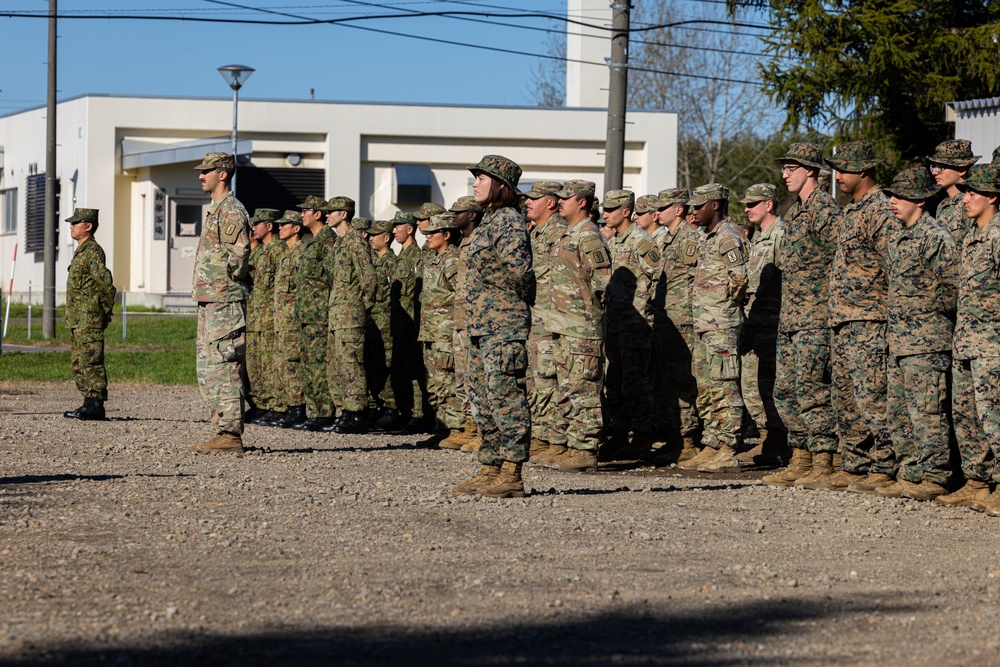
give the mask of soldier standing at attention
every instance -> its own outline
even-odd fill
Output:
[[[566,222],[559,214],[559,201],[554,194],[562,187],[560,183],[552,181],[536,181],[525,195],[525,204],[532,249],[532,266],[535,276],[536,289],[531,310],[532,324],[527,343],[529,372],[527,385],[528,401],[532,419],[532,437],[528,460],[550,453],[556,455],[566,449],[566,434],[556,411],[555,396],[557,382],[552,336],[544,327],[545,315],[549,306],[549,291],[551,283],[548,273],[552,263],[551,251],[566,227]]]
[[[945,495],[952,476],[950,462],[949,377],[957,296],[958,250],[949,230],[925,211],[926,201],[941,189],[931,181],[926,168],[904,170],[884,192],[890,196],[890,209],[899,222],[893,232],[888,248],[888,415],[895,454],[899,467],[896,484],[875,490],[877,495],[897,497],[895,486],[900,486],[900,496],[926,501]]]
[[[760,434],[760,455],[753,459],[757,465],[779,466],[787,461],[787,432],[774,404],[775,360],[781,300],[781,273],[777,259],[783,235],[782,219],[777,215],[777,187],[769,183],[751,185],[740,202],[744,204],[748,221],[760,230],[752,238],[748,268],[748,286],[746,303],[744,307],[746,319],[741,336],[741,384],[744,403]]]
[[[275,372],[280,384],[282,401],[288,406],[287,413],[268,423],[273,426],[288,428],[306,422],[305,400],[300,369],[302,352],[301,325],[295,313],[296,294],[298,289],[298,271],[305,246],[301,241],[303,230],[301,212],[287,209],[277,223],[279,230],[279,242],[284,243],[287,248],[280,258],[275,275],[274,296],[274,328],[275,332],[274,363]]]
[[[518,198],[517,185],[522,169],[510,159],[497,155],[488,155],[469,170],[475,175],[474,197],[486,209],[482,221],[473,231],[466,250],[467,278],[466,290],[467,322],[470,344],[468,383],[470,396],[475,406],[482,439],[477,458],[482,465],[479,475],[453,488],[455,493],[501,498],[523,497],[522,464],[527,460],[531,422],[525,392],[527,365],[526,342],[530,327],[529,300],[534,291],[531,248],[525,220],[517,210]]]
[[[236,168],[235,156],[224,153],[208,153],[195,169],[200,171],[199,179],[203,191],[210,194],[212,203],[203,225],[195,262],[192,297],[198,303],[197,360],[197,375],[202,395],[210,407],[218,433],[207,442],[196,444],[191,448],[198,453],[243,452],[242,434],[244,426],[245,393],[244,380],[246,314],[249,274],[249,217],[245,209],[232,193],[230,184]]]
[[[935,217],[947,227],[960,249],[965,236],[971,229],[973,222],[965,213],[963,202],[964,195],[959,186],[968,176],[970,167],[982,156],[972,155],[971,141],[964,139],[957,139],[942,142],[936,146],[934,154],[927,157],[930,172],[938,185],[945,189],[947,197],[938,204]]]
[[[404,340],[411,335],[415,336],[417,325],[413,320],[416,310],[412,300],[417,287],[417,276],[415,272],[419,271],[424,257],[415,239],[416,221],[412,214],[398,210],[391,222],[393,237],[400,247],[399,255],[393,255],[396,284],[395,300],[391,305],[389,325],[390,339],[398,339],[395,346],[399,352],[395,363],[390,368],[390,382],[395,393],[395,400],[392,407],[384,407],[373,423],[376,431],[398,431],[403,429],[412,413],[413,401],[413,361],[407,358]],[[407,418],[401,414],[400,408],[406,411]]]
[[[976,222],[963,241],[956,322],[953,345],[953,419],[966,484],[956,492],[936,499],[937,503],[953,506],[967,506],[992,516],[1000,516],[1000,492],[995,489],[1000,480],[1000,468],[995,464],[1000,454],[1000,281],[1000,168],[990,165],[978,165],[971,168],[968,178],[959,187],[963,192],[965,213]]]
[[[84,402],[79,408],[64,413],[64,417],[85,420],[105,420],[104,403],[107,399],[107,376],[104,364],[104,332],[111,319],[116,290],[113,285],[112,275],[106,266],[105,252],[93,237],[99,225],[99,209],[78,208],[66,222],[70,223],[70,235],[78,244],[68,270],[66,294],[66,323],[70,331],[71,345],[72,371],[77,388],[84,397]]]
[[[300,368],[307,417],[305,421],[292,427],[299,430],[318,431],[333,426],[335,409],[327,380],[327,356],[328,307],[333,275],[333,255],[339,238],[323,217],[333,211],[334,206],[346,207],[345,198],[332,198],[330,204],[318,196],[309,196],[301,206],[303,225],[311,232],[312,238],[303,248],[298,271],[298,286],[295,296],[295,313],[300,325],[302,352]]]
[[[605,194],[604,217],[606,227],[615,231],[609,243],[613,271],[606,295],[606,345],[608,361],[606,391],[610,438],[601,450],[601,460],[639,459],[650,451],[652,444],[653,397],[648,374],[652,341],[652,303],[663,260],[652,239],[631,220],[635,203],[633,193],[626,190],[613,190]]]
[[[375,422],[375,429],[388,429],[398,427],[398,418],[393,427],[386,426],[384,417],[398,416],[393,384],[389,381],[391,369],[401,361],[394,356],[394,340],[390,330],[392,310],[395,306],[394,300],[398,299],[397,259],[390,247],[392,240],[392,222],[383,220],[373,222],[365,233],[373,253],[372,262],[376,278],[375,300],[366,327],[365,365],[367,369],[368,389],[375,403],[376,413],[380,416]]]
[[[677,465],[683,469],[711,472],[739,469],[737,457],[744,403],[740,394],[740,359],[738,350],[741,328],[744,318],[742,307],[748,284],[746,270],[748,244],[742,233],[732,225],[728,216],[729,189],[715,182],[697,187],[687,205],[694,209],[705,234],[700,245],[692,292],[692,311],[697,338],[693,358],[693,370],[698,383],[697,407],[704,426],[702,441],[704,448],[697,456]]]
[[[257,245],[250,252],[250,272],[252,284],[247,301],[247,328],[246,369],[248,381],[249,404],[254,408],[252,416],[249,410],[244,418],[252,424],[267,425],[287,409],[280,401],[281,387],[276,381],[273,352],[274,346],[274,278],[281,255],[288,247],[277,239],[275,222],[281,217],[281,212],[275,209],[256,209],[254,216],[250,218],[251,239],[257,239]]]
[[[780,258],[782,274],[782,298],[776,354],[776,379],[774,397],[777,410],[788,431],[788,444],[792,450],[790,463],[785,469],[764,477],[763,482],[768,485],[789,486],[812,470],[813,453],[823,453],[829,465],[837,448],[836,418],[831,405],[830,357],[829,275],[842,214],[833,197],[819,187],[818,176],[822,167],[822,148],[816,144],[800,142],[790,145],[785,155],[779,159],[786,188],[799,198],[786,213],[783,222],[783,238]]]
[[[668,409],[664,409],[664,397],[667,392],[665,374],[661,372],[666,362],[662,357],[664,351],[658,345],[658,333],[664,326],[667,317],[665,308],[664,277],[662,268],[657,281],[657,290],[652,302],[653,314],[653,332],[649,375],[654,398],[653,426],[654,440],[665,443],[670,437],[670,414]],[[659,204],[658,195],[649,194],[637,197],[634,223],[651,237],[662,259],[670,235],[668,230],[660,225],[658,212]]]

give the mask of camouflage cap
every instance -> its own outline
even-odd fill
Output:
[[[99,224],[99,210],[90,208],[76,208],[73,215],[65,220],[65,222],[73,223],[86,221]]]
[[[729,219],[730,223],[736,226],[741,227],[747,230],[753,229],[755,225],[749,221],[749,217],[745,214],[739,214],[731,215]]]
[[[518,192],[517,185],[521,175],[522,171],[519,165],[513,161],[505,157],[498,155],[486,155],[475,165],[468,169],[474,174],[481,172],[486,173],[498,179],[509,187],[516,193]]]
[[[366,231],[370,229],[372,225],[372,220],[367,218],[362,217],[358,217],[353,219],[350,223],[351,229],[362,231]]]
[[[596,185],[593,181],[575,179],[566,181],[561,189],[554,193],[556,197],[563,199],[577,196],[592,197],[595,195]]]
[[[249,221],[251,225],[261,222],[268,222],[275,223],[281,216],[281,211],[276,209],[264,208],[258,208],[250,219]]]
[[[335,211],[345,211],[351,213],[355,213],[355,203],[353,199],[345,196],[334,196],[328,200],[326,211],[330,212]]]
[[[649,194],[638,197],[635,204],[635,211],[637,214],[641,214],[658,211],[659,206],[659,198],[657,195]]]
[[[275,221],[279,226],[287,224],[293,224],[302,225],[302,219],[300,211],[290,210],[286,210],[281,218]]]
[[[690,193],[688,189],[684,188],[671,188],[663,190],[658,193],[659,202],[658,207],[663,208],[670,206],[682,204],[686,204],[690,197]]]
[[[759,183],[750,186],[746,191],[744,197],[738,201],[743,204],[754,203],[764,201],[777,201],[777,189],[775,185],[768,183]]]
[[[236,161],[234,155],[221,152],[210,152],[205,155],[201,163],[193,168],[196,170],[201,170],[214,169],[218,168],[231,170],[236,168]]]
[[[392,234],[393,224],[391,220],[374,220],[366,231],[371,235],[388,234]]]
[[[838,147],[836,154],[832,157],[824,161],[839,172],[850,173],[860,173],[875,166],[885,160],[875,156],[872,144],[866,141],[853,141],[845,143]]]
[[[420,206],[420,207],[412,216],[417,220],[427,220],[434,215],[445,213],[446,209],[441,205],[431,202],[426,202]]]
[[[391,221],[393,227],[402,224],[407,224],[412,226],[416,226],[416,221],[413,215],[407,212],[397,211]]]
[[[984,165],[975,165],[970,168],[969,174],[963,182],[955,184],[959,190],[965,192],[971,190],[981,194],[1000,195],[1000,167],[990,164]]]
[[[634,211],[635,209],[635,197],[634,193],[628,190],[613,190],[605,193],[604,200],[604,210],[613,210],[625,206]]]
[[[923,200],[931,197],[941,189],[933,180],[925,167],[905,169],[894,177],[892,185],[883,189],[886,195],[909,200]]]
[[[796,142],[789,145],[785,155],[775,159],[781,163],[794,163],[809,167],[821,169],[824,167],[823,162],[823,148],[816,144],[805,142]]]
[[[474,196],[461,196],[449,209],[450,212],[455,213],[465,211],[474,211],[479,212],[483,211],[482,205],[475,201]]]
[[[333,210],[329,206],[326,200],[320,197],[313,195],[309,195],[303,203],[297,205],[298,208],[305,210],[312,210],[325,212]]]
[[[451,229],[455,229],[454,217],[452,213],[446,213],[434,215],[429,219],[429,223],[423,231],[424,234]]]
[[[941,164],[956,167],[967,167],[976,163],[982,156],[973,155],[972,150],[971,141],[964,139],[956,139],[942,142],[937,145],[935,149],[934,154],[927,156],[928,162]]]
[[[718,200],[728,200],[729,196],[729,189],[721,184],[715,183],[709,183],[695,188],[692,193],[692,197],[687,203],[691,206],[701,206],[709,201]]]
[[[991,164],[1000,166],[1000,145],[993,150],[992,156],[992,160]]]
[[[561,190],[562,186],[559,182],[551,181],[537,181],[532,184],[531,189],[527,192],[522,194],[528,199],[534,200],[546,196],[551,196],[555,197],[557,192]]]

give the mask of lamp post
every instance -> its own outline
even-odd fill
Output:
[[[238,91],[255,70],[249,67],[241,65],[226,65],[218,68],[219,72],[233,91],[233,110],[232,133],[232,152],[235,160],[237,155],[237,122],[238,100]],[[234,197],[236,193],[236,178],[234,173],[231,185]]]

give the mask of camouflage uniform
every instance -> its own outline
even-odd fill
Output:
[[[364,358],[365,326],[370,309],[375,305],[376,278],[369,246],[359,230],[352,224],[344,236],[335,246],[332,264],[332,284],[329,301],[328,324],[331,334],[328,339],[328,386],[335,403],[344,411],[363,412],[367,406],[367,393]]]
[[[77,389],[84,397],[103,401],[107,399],[107,376],[104,364],[104,331],[110,322],[116,292],[110,271],[106,267],[105,251],[91,236],[78,246],[69,265],[66,289],[66,324],[70,331],[72,370]],[[92,209],[78,209],[77,211],[92,211]]]
[[[261,243],[251,251],[249,261],[252,286],[247,300],[246,369],[249,386],[248,390],[252,405],[261,410],[284,411],[287,406],[279,400],[282,394],[274,367],[274,280],[277,267],[286,245],[275,236],[268,244]],[[258,209],[250,221],[251,229],[256,221],[274,222],[280,217],[280,212],[273,209]]]
[[[938,205],[935,216],[950,232],[955,242],[960,247],[966,235],[975,223],[965,213],[963,202],[964,193],[959,191],[956,195],[944,198]]]
[[[965,213],[963,203],[964,192],[960,191],[954,195],[945,197],[938,205],[935,216],[950,231],[957,246],[961,249],[964,238],[975,223]],[[934,154],[927,156],[928,163],[945,165],[960,170],[974,165],[981,156],[972,154],[971,141],[964,139],[943,141],[936,146]]]
[[[274,369],[281,387],[280,402],[289,407],[304,405],[305,401],[300,367],[303,343],[300,323],[296,315],[296,295],[298,288],[298,272],[305,246],[300,240],[283,252],[279,261],[274,280],[274,329],[275,335],[274,358]],[[279,223],[291,220],[301,222],[301,214],[297,211],[286,211],[285,215]],[[284,241],[277,241],[283,245]]]
[[[191,297],[198,303],[198,322],[196,360],[199,387],[203,397],[210,407],[220,432],[242,435],[245,403],[244,370],[245,357],[246,301],[248,293],[250,243],[249,238],[249,217],[243,205],[230,192],[211,205],[203,226],[196,257]]]
[[[376,253],[372,253],[372,263],[375,273],[376,283],[375,298],[366,327],[365,361],[369,391],[378,409],[396,409],[397,405],[393,384],[390,380],[391,369],[399,364],[399,358],[394,356],[394,337],[391,330],[391,324],[393,309],[398,308],[400,285],[399,273],[401,268],[391,249],[387,249],[381,257]],[[392,232],[388,221],[376,221],[370,230],[370,234],[382,234]]]
[[[783,236],[783,221],[778,217],[766,233],[759,229],[752,240],[748,265],[748,295],[745,307],[746,319],[741,336],[740,346],[742,369],[741,383],[744,402],[749,414],[759,429],[784,431],[784,426],[775,406],[773,397],[776,371],[776,350],[781,299],[781,271],[777,266],[775,257],[780,248]]]
[[[301,327],[302,347],[302,358],[300,368],[307,412],[309,418],[329,418],[334,416],[335,408],[327,377],[328,319],[330,292],[332,286],[334,257],[339,238],[335,231],[328,226],[324,226],[303,248],[299,266],[298,289],[295,296],[295,311]]]
[[[398,362],[392,368],[399,407],[400,411],[418,419],[423,417],[426,400],[426,389],[421,350],[417,340],[419,325],[423,266],[434,254],[427,254],[415,241],[400,252],[396,258],[399,287],[398,301],[393,305],[392,334],[398,352],[397,357]]]

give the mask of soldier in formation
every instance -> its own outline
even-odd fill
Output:
[[[256,210],[250,221],[252,239],[258,244],[251,250],[249,261],[250,281],[251,286],[247,301],[247,322],[246,371],[249,385],[247,395],[251,410],[247,411],[246,418],[251,424],[269,424],[279,418],[286,408],[278,402],[282,396],[281,387],[275,382],[274,359],[274,279],[280,257],[286,246],[278,240],[276,222],[282,215],[277,209],[262,208]]]
[[[279,230],[279,242],[287,246],[280,257],[274,280],[274,313],[275,359],[274,368],[281,390],[282,401],[288,406],[286,412],[269,425],[287,428],[303,424],[306,420],[305,400],[300,369],[302,353],[301,326],[296,313],[296,294],[298,290],[298,274],[305,245],[301,242],[303,231],[301,212],[287,209],[277,223]]]

